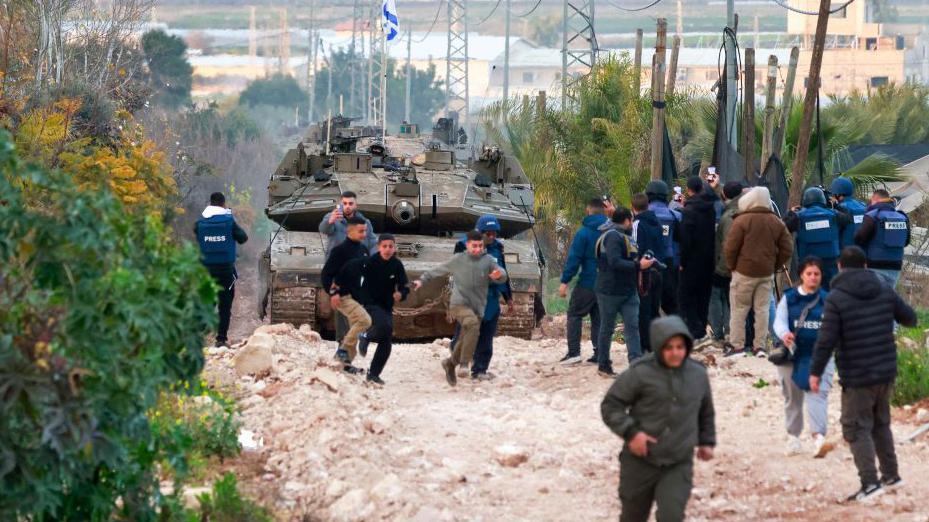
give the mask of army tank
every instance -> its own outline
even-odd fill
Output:
[[[500,316],[498,333],[528,339],[544,312],[542,304],[544,261],[536,243],[526,237],[534,224],[532,186],[516,159],[493,147],[484,147],[475,159],[459,158],[462,143],[459,134],[447,132],[454,122],[440,120],[430,137],[418,136],[414,126],[401,126],[401,134],[384,138],[368,127],[352,126],[350,119],[338,117],[312,126],[305,139],[287,153],[270,177],[267,216],[279,225],[259,263],[259,317],[269,316],[271,323],[307,324],[329,338],[335,330],[335,315],[321,286],[321,272],[326,256],[327,237],[318,231],[323,216],[339,204],[342,191],[353,191],[357,196],[357,209],[371,221],[376,233],[390,232],[396,237],[398,254],[411,280],[451,257],[457,240],[484,214],[495,214],[502,228],[497,237],[504,243],[506,264],[513,293],[514,313]],[[447,318],[450,283],[446,277],[431,281],[394,308],[394,337],[401,340],[425,339],[451,335],[455,326]]]

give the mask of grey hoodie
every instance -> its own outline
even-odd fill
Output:
[[[333,248],[345,241],[347,234],[347,223],[344,217],[331,225],[329,221],[332,211],[325,214],[319,226],[319,232],[328,236],[328,240],[326,250],[326,258],[328,259],[329,255]],[[357,211],[353,214],[365,220],[367,224],[367,229],[366,236],[362,243],[370,253],[377,247],[377,239],[374,233],[372,224],[361,212]]]
[[[602,401],[601,410],[603,420],[612,431],[627,441],[641,431],[657,439],[657,443],[650,443],[645,461],[658,466],[669,465],[692,459],[695,446],[715,446],[715,416],[709,380],[705,367],[689,357],[694,342],[684,321],[679,316],[667,316],[653,321],[650,326],[651,345],[656,351],[634,361],[630,367],[618,376]],[[688,356],[680,368],[669,368],[660,360],[661,348],[672,336],[682,335],[687,342]]]
[[[479,257],[474,257],[466,252],[460,252],[444,263],[421,275],[420,280],[425,283],[434,278],[451,274],[453,281],[450,302],[450,306],[469,306],[479,318],[483,318],[488,292],[488,286],[491,282],[496,283],[505,283],[508,277],[505,271],[499,267],[494,257],[488,254],[484,254]],[[490,279],[489,275],[494,269],[499,269],[503,275],[501,279],[494,281]]]

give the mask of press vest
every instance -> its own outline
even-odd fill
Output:
[[[825,259],[834,259],[838,257],[840,252],[839,243],[839,234],[835,212],[830,209],[816,206],[805,208],[798,212],[799,224],[797,232],[797,242],[798,258],[801,260],[810,255]]]
[[[663,260],[671,259],[676,256],[674,240],[674,225],[679,222],[681,218],[680,213],[669,209],[667,205],[659,202],[651,202],[648,208],[654,212],[661,226],[662,232],[661,238],[662,242],[663,252],[660,252]]]
[[[852,216],[852,223],[845,227],[840,236],[840,247],[844,248],[847,246],[855,245],[854,236],[863,221],[863,218],[867,210],[867,206],[863,203],[853,198],[847,197],[837,206]]]
[[[907,218],[903,213],[885,208],[877,208],[865,213],[875,221],[875,233],[866,250],[868,261],[902,261],[907,240],[908,226],[909,226]]]
[[[197,223],[197,238],[201,252],[201,259],[204,265],[214,265],[233,264],[236,259],[236,244],[233,236],[234,218],[230,215],[218,215],[207,219],[201,218]]]
[[[792,379],[797,386],[804,390],[809,390],[809,372],[813,351],[821,325],[823,311],[827,292],[821,289],[816,293],[802,296],[796,288],[790,288],[784,293],[788,310],[789,329],[795,336],[795,344],[793,356],[793,362]],[[818,294],[819,300],[807,313],[802,322],[800,320],[803,310],[813,302]]]

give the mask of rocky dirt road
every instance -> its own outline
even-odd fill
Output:
[[[491,370],[498,376],[491,382],[474,383],[464,378],[457,388],[448,388],[438,362],[447,354],[447,343],[396,345],[384,375],[386,388],[367,387],[361,378],[342,374],[330,363],[335,343],[320,341],[315,333],[286,326],[264,326],[249,344],[271,355],[270,368],[256,376],[236,374],[234,350],[210,350],[207,379],[237,396],[245,428],[261,443],[225,465],[237,472],[245,489],[285,520],[504,520],[615,520],[619,511],[617,459],[622,442],[601,423],[599,404],[611,381],[597,376],[593,365],[563,367],[554,363],[565,351],[564,339],[521,340],[498,337]],[[690,520],[881,520],[928,521],[929,510],[929,435],[897,449],[907,486],[866,506],[843,505],[836,501],[856,489],[857,480],[849,452],[842,444],[823,460],[786,456],[780,390],[776,385],[752,386],[776,382],[774,369],[767,361],[751,358],[709,369],[716,402],[719,446],[714,461],[696,463],[695,488],[688,512]],[[899,440],[915,428],[912,412],[899,412],[894,430]],[[838,442],[838,392],[831,399],[831,436]],[[613,356],[620,371],[624,366],[623,345],[614,344]]]

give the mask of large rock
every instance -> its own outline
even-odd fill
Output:
[[[309,325],[304,324],[300,326],[298,331],[308,343],[317,343],[322,341],[321,335],[317,332],[311,329]]]
[[[319,367],[310,376],[311,380],[324,384],[330,391],[335,392],[339,391],[341,381],[337,373],[325,367]]]
[[[256,329],[254,333],[257,334],[259,333],[271,335],[283,335],[292,334],[294,331],[294,327],[288,323],[277,323],[279,324],[264,325]]]
[[[529,457],[529,453],[524,449],[514,445],[506,444],[494,448],[494,457],[501,466],[508,467],[516,467],[528,461]]]
[[[238,351],[233,360],[236,371],[240,376],[245,375],[257,375],[266,373],[271,371],[273,365],[272,352],[275,342],[271,335],[264,333],[255,333],[248,340],[247,344]]]
[[[367,500],[368,496],[364,490],[360,489],[353,489],[344,495],[329,507],[329,512],[331,520],[338,522],[352,522],[361,521],[369,519],[375,510],[375,506]]]

